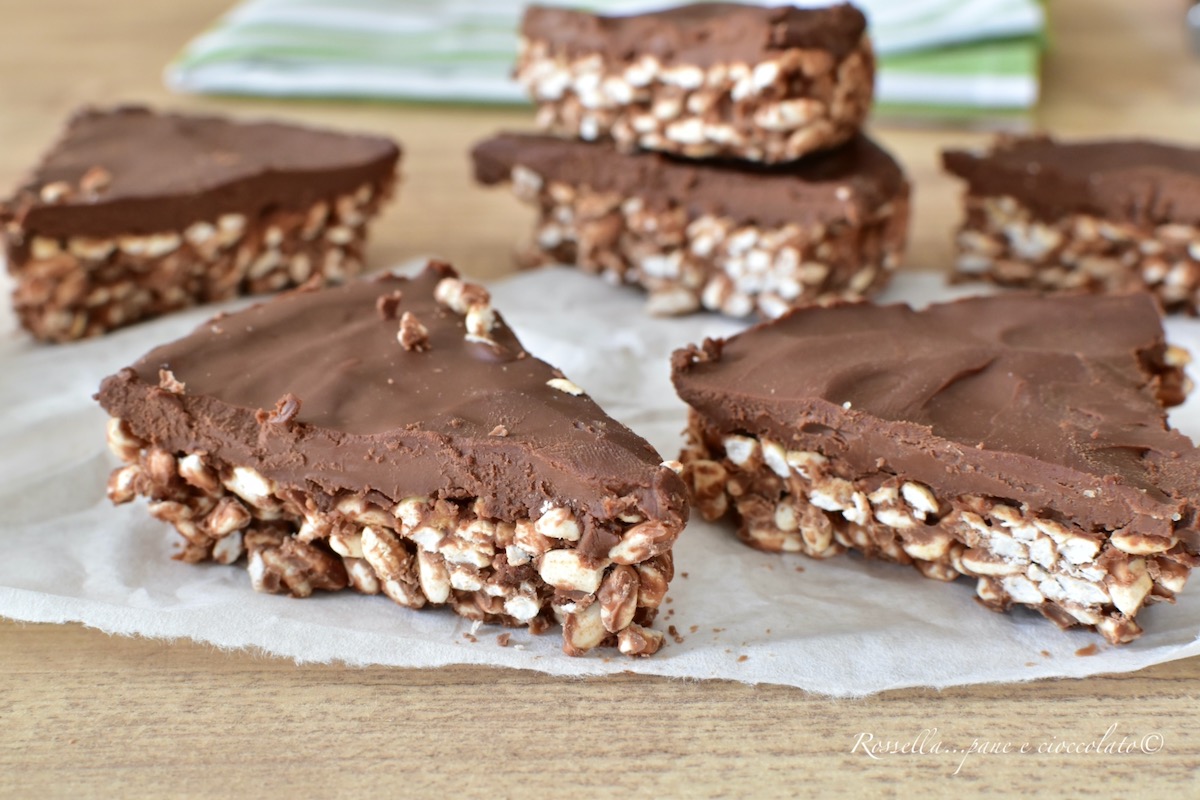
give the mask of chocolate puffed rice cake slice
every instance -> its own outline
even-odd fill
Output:
[[[1085,290],[1115,293],[1143,290],[1153,293],[1168,311],[1200,314],[1200,148],[1165,142],[1127,139],[1061,141],[1045,136],[1002,136],[986,151],[947,150],[942,155],[946,171],[966,181],[965,219],[957,234],[957,277],[1041,290]]]
[[[1200,452],[1186,436],[1168,427],[1164,406],[1181,402],[1186,388],[1177,350],[1167,347],[1155,302],[1145,293],[1125,296],[1015,295],[974,298],[915,311],[906,306],[848,305],[800,310],[734,337],[675,352],[672,376],[679,395],[691,406],[687,448],[681,457],[696,506],[707,520],[733,515],[741,540],[759,549],[828,558],[850,550],[916,567],[924,576],[945,582],[970,577],[982,604],[999,611],[1024,604],[1064,627],[1081,625],[1097,629],[1111,644],[1131,641],[1143,632],[1135,617],[1149,604],[1173,600],[1200,559]]]
[[[598,15],[587,11],[532,5],[524,13],[515,77],[538,106],[537,125],[547,132],[591,141],[611,138],[624,150],[646,149],[694,158],[727,158],[771,164],[789,162],[848,141],[862,128],[873,100],[875,61],[864,14],[849,3],[817,8],[786,6],[766,8],[756,4],[702,2],[633,15]]]
[[[403,606],[449,605],[462,617],[543,631],[555,620],[562,622],[565,652],[576,656],[601,645],[615,645],[627,655],[650,655],[660,647],[663,635],[649,627],[673,575],[671,547],[688,519],[684,482],[648,443],[610,417],[562,373],[529,354],[490,304],[486,289],[461,281],[449,266],[433,262],[416,278],[381,277],[330,289],[301,289],[236,314],[216,317],[177,342],[161,347],[104,381],[97,398],[110,415],[108,443],[125,465],[113,472],[107,491],[115,504],[146,496],[152,515],[172,524],[186,540],[178,558],[191,562],[246,563],[255,589],[307,597],[317,590],[383,594]]]
[[[10,199],[0,202],[0,234],[5,244],[8,268],[14,279],[13,304],[20,323],[38,340],[62,343],[92,336],[200,303],[280,290],[314,280],[334,284],[362,272],[368,225],[392,194],[401,150],[391,139],[268,121],[237,121],[221,117],[159,112],[139,106],[81,109]]]
[[[844,299],[862,299],[882,290],[900,263],[907,243],[910,185],[900,164],[882,148],[861,134],[836,150],[773,168],[730,161],[694,163],[650,152],[622,153],[609,142],[592,143],[531,134],[503,133],[478,144],[472,152],[477,180],[486,186],[510,182],[515,196],[539,210],[532,244],[521,257],[522,266],[569,263],[612,283],[641,286],[648,293],[647,310],[654,315],[682,315],[705,309],[736,317],[777,317],[793,307]]]

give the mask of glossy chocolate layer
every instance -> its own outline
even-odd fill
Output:
[[[0,214],[12,217],[27,233],[52,237],[83,236],[101,237],[179,230],[198,220],[212,220],[225,213],[255,215],[270,209],[306,210],[318,201],[390,180],[400,156],[399,147],[388,138],[347,134],[274,122],[236,122],[222,118],[158,113],[142,107],[121,107],[110,109],[84,109],[71,119],[61,137]],[[63,183],[69,191],[55,203],[42,200],[42,188]]]
[[[866,28],[866,19],[859,10],[848,4],[812,9],[789,7],[770,8],[734,3],[698,3],[652,13],[629,16],[602,16],[582,11],[536,6],[526,9],[520,33],[528,39],[550,43],[552,50],[576,57],[596,52],[611,61],[631,60],[643,55],[652,55],[665,64],[692,64],[705,67],[718,63],[756,64],[787,48],[820,49],[841,57],[857,46]]]
[[[862,134],[835,150],[810,156],[787,165],[767,166],[725,161],[695,162],[649,152],[622,154],[610,143],[591,143],[543,135],[506,133],[480,143],[473,151],[476,179],[489,185],[509,180],[513,167],[520,165],[548,180],[641,199],[647,207],[658,211],[683,205],[691,218],[707,214],[772,227],[792,223],[804,225],[845,221],[858,225],[882,205],[909,189],[901,168],[889,154]]]
[[[1043,220],[1053,220],[1068,214],[1085,213],[1113,220],[1147,225],[1174,222],[1200,225],[1200,149],[1143,140],[1059,142],[1045,136],[999,140],[990,152],[953,150],[942,153],[945,169],[967,181],[970,193],[982,196],[1012,196]]]
[[[605,553],[617,540],[606,523],[631,512],[680,524],[687,514],[684,485],[648,443],[606,415],[587,395],[575,396],[546,385],[561,373],[526,353],[510,329],[497,317],[494,346],[465,340],[464,318],[434,301],[436,282],[454,272],[439,264],[433,266],[412,281],[388,276],[332,289],[293,292],[242,312],[209,321],[185,338],[152,351],[131,368],[105,379],[97,399],[111,415],[126,420],[137,435],[173,452],[205,451],[224,463],[253,467],[273,480],[328,499],[340,492],[375,495],[395,502],[410,496],[482,501],[480,515],[503,520],[538,518],[547,504],[571,507],[586,530],[580,547],[591,554]],[[407,349],[397,341],[399,321],[407,311],[428,329],[428,350]],[[186,387],[181,395],[159,389],[160,370],[168,370]],[[294,416],[269,413],[290,396],[299,407]],[[398,291],[402,298],[377,311],[377,300]]]
[[[722,430],[770,436],[790,449],[816,450],[841,459],[865,475],[882,471],[928,484],[941,497],[975,494],[1027,503],[1036,516],[1066,518],[1085,527],[1197,539],[1196,503],[1200,495],[1200,454],[1186,436],[1169,429],[1155,391],[1165,349],[1159,314],[1150,295],[1045,297],[1013,294],[938,305],[917,313],[906,306],[852,305],[801,310],[726,341],[675,353],[673,378],[680,396]]]

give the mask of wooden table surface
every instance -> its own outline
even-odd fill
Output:
[[[787,688],[684,682],[633,676],[583,681],[553,679],[530,673],[465,667],[428,671],[307,666],[249,653],[222,653],[200,644],[115,638],[78,626],[0,624],[0,797],[429,795],[490,796],[613,794],[719,796],[948,797],[1040,791],[1048,796],[1200,797],[1200,658],[1128,675],[942,691],[900,690],[858,701],[832,701]],[[0,27],[0,187],[10,187],[39,154],[72,108],[87,102],[146,101],[188,109],[277,116],[394,134],[406,145],[403,194],[376,229],[372,255],[377,265],[438,253],[476,276],[496,276],[508,270],[514,238],[531,220],[506,193],[472,187],[466,155],[469,144],[498,128],[528,126],[527,112],[358,103],[296,102],[170,97],[160,84],[160,69],[185,41],[219,14],[227,0],[70,2],[43,0],[8,7]],[[1200,68],[1184,49],[1183,0],[1058,0],[1051,4],[1055,31],[1038,125],[1067,135],[1142,134],[1196,141],[1200,123]],[[905,162],[917,185],[911,267],[946,269],[958,189],[936,169],[937,148],[985,141],[973,132],[879,128],[875,132]],[[1009,748],[961,759],[927,752],[873,758],[863,753],[866,739],[912,742],[930,728],[945,746]],[[1127,754],[1038,753],[1039,745],[1098,741],[1112,724],[1143,746]]]

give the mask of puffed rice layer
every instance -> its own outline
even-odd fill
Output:
[[[966,219],[957,236],[958,253],[956,271],[958,279],[985,279],[1002,285],[1052,290],[1086,290],[1108,292],[1147,290],[1158,296],[1166,310],[1196,315],[1200,310],[1200,227],[1173,223],[1145,226],[1115,222],[1085,214],[1072,214],[1053,221],[1040,220],[1027,207],[1011,196],[966,196]]]
[[[1000,612],[1019,604],[1034,609],[1063,628],[1079,625],[1094,629],[1115,645],[1132,641],[1143,632],[1134,617],[1149,604],[1174,601],[1200,557],[1180,541],[1107,530],[1085,530],[1068,522],[1039,516],[1009,500],[967,495],[941,498],[925,484],[889,474],[857,475],[843,462],[814,451],[791,451],[767,438],[726,434],[693,410],[690,418],[687,449],[683,452],[684,476],[703,518],[714,521],[731,513],[738,522],[737,536],[752,547],[773,552],[795,552],[823,560],[851,550],[916,568],[925,577],[948,582],[963,576],[976,580],[976,595],[983,605]]]
[[[706,68],[688,64],[667,66],[651,55],[611,64],[597,53],[574,58],[544,41],[524,39],[514,75],[538,104],[537,124],[545,131],[590,140],[613,138],[622,149],[648,149],[696,158],[725,157],[764,163],[785,163],[844,142],[861,129],[872,104],[875,62],[870,40],[865,35],[856,47],[838,59],[826,50],[792,48],[758,64],[718,63]]]
[[[113,418],[108,425],[108,447],[126,464],[111,473],[107,495],[115,505],[146,496],[151,514],[175,527],[185,542],[176,558],[189,562],[245,563],[255,590],[301,597],[349,588],[364,594],[382,594],[408,609],[445,605],[469,619],[544,632],[555,622],[562,623],[564,652],[579,656],[596,647],[613,646],[629,656],[650,656],[662,646],[663,634],[650,627],[673,576],[672,546],[680,531],[653,520],[622,519],[623,537],[604,558],[593,558],[575,549],[581,527],[569,508],[546,505],[536,519],[500,520],[481,517],[474,502],[412,497],[385,503],[355,495],[323,497],[279,485],[250,467],[221,463],[204,453],[169,452],[142,441],[125,421]]]
[[[25,234],[15,222],[6,231],[9,271],[17,281],[12,300],[20,323],[37,338],[49,342],[65,342],[89,337],[193,305],[230,299],[236,296],[277,291],[307,282],[337,283],[362,272],[367,225],[393,191],[394,178],[378,185],[364,184],[354,192],[320,201],[301,211],[275,210],[253,220],[242,214],[226,214],[210,220],[198,220],[183,230],[100,239],[77,237],[58,239],[35,235],[24,247]]]
[[[790,225],[768,228],[710,215],[692,217],[680,206],[662,212],[646,208],[641,199],[546,180],[522,165],[512,173],[513,191],[521,200],[538,208],[539,215],[533,243],[519,257],[524,267],[561,263],[574,264],[613,283],[639,285],[649,293],[647,310],[656,315],[681,315],[705,309],[736,317],[776,318],[791,308],[843,299],[858,300],[881,291],[901,262],[907,240],[908,190],[880,206],[861,223],[840,222],[828,225]]]

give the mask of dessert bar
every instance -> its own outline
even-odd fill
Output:
[[[1048,289],[1084,289],[1104,291],[1147,289],[1155,294],[1169,311],[1196,313],[1200,305],[1200,150],[1162,143],[1130,140],[1061,142],[1045,137],[1000,139],[991,150],[983,152],[949,151],[943,154],[945,169],[966,181],[966,218],[957,236],[958,251],[957,272],[962,278],[984,278],[1000,284]]]
[[[837,150],[776,167],[723,162],[688,162],[655,153],[622,154],[609,143],[593,143],[522,134],[501,134],[476,146],[473,154],[477,179],[487,185],[510,181],[517,196],[540,210],[534,243],[521,260],[528,266],[551,263],[575,264],[612,282],[639,285],[649,291],[649,311],[658,314],[684,314],[704,308],[735,316],[777,317],[790,307],[838,298],[862,298],[880,289],[900,262],[907,238],[909,186],[901,169],[888,153],[861,135]]]
[[[592,140],[611,137],[624,149],[643,148],[696,158],[718,156],[768,163],[786,162],[845,142],[861,129],[873,98],[874,60],[863,14],[849,4],[814,9],[789,7],[770,8],[732,3],[699,3],[641,15],[600,16],[584,11],[532,6],[522,21],[522,46],[515,73],[538,105],[538,125],[546,131]]]
[[[239,294],[274,291],[313,279],[335,282],[362,271],[366,226],[392,192],[400,152],[393,141],[269,122],[241,123],[221,118],[160,113],[139,106],[86,110],[74,115],[60,139],[10,200],[0,205],[0,227],[6,246],[8,269],[17,282],[12,299],[21,324],[40,340],[58,342],[80,339],[198,303],[226,299]]]
[[[1197,501],[1200,496],[1200,454],[1187,437],[1168,427],[1163,405],[1183,400],[1182,353],[1165,345],[1159,314],[1149,294],[1123,296],[1017,294],[958,301],[915,312],[906,306],[845,305],[801,310],[734,337],[675,352],[672,375],[679,394],[691,406],[687,448],[681,456],[696,506],[707,520],[732,515],[742,540],[758,548],[826,558],[850,550],[916,567],[924,576],[945,582],[969,576],[982,603],[998,611],[1025,604],[1062,626],[1092,626],[1112,643],[1129,642],[1142,632],[1136,618],[1146,605],[1175,598],[1200,554]]]
[[[662,634],[650,627],[673,574],[671,547],[689,516],[686,490],[678,474],[642,439],[611,418],[562,373],[527,353],[490,303],[486,289],[463,281],[446,265],[434,263],[413,280],[388,276],[325,289],[302,288],[237,314],[218,317],[104,381],[97,399],[110,415],[109,445],[125,464],[112,474],[107,492],[115,504],[146,496],[151,514],[173,525],[185,539],[179,558],[191,562],[246,563],[254,589],[302,596],[348,588],[383,595],[410,609],[442,604],[471,619],[541,630],[560,620],[566,653],[576,655],[605,644],[631,655],[650,655],[662,644]]]

